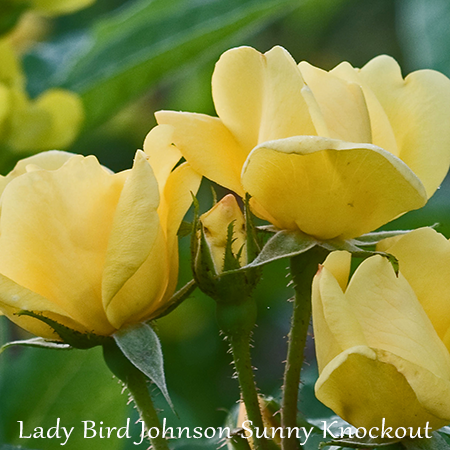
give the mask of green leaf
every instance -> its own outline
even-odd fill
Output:
[[[437,432],[433,432],[431,438],[426,438],[410,440],[406,440],[402,441],[403,446],[408,450],[450,450],[450,446],[444,438]]]
[[[53,349],[61,350],[65,350],[74,349],[70,345],[55,341],[51,341],[44,339],[40,337],[35,337],[37,338],[33,338],[26,340],[9,342],[0,347],[0,354],[6,349],[13,346],[18,346],[35,347]]]
[[[163,355],[161,345],[158,337],[153,328],[146,324],[137,324],[125,327],[117,331],[113,336],[116,343],[119,348],[132,364],[150,379],[161,391],[169,405],[173,408],[166,384],[163,363]]]
[[[83,421],[91,420],[97,423],[97,431],[101,420],[106,426],[123,427],[126,423],[129,412],[127,405],[127,395],[121,395],[121,386],[113,378],[104,363],[99,348],[88,350],[74,350],[66,352],[24,347],[14,354],[8,352],[2,355],[2,376],[0,382],[0,398],[2,399],[0,429],[0,442],[47,450],[66,449],[102,448],[106,442],[98,436],[87,441],[83,436]],[[17,421],[23,421],[24,432],[28,433],[36,427],[50,428],[55,426],[59,417],[62,426],[75,428],[65,447],[60,445],[66,439],[31,439],[26,440],[19,438],[19,425]],[[121,450],[124,444],[122,439],[108,439],[107,450]]]
[[[242,39],[242,35],[253,33],[269,22],[289,13],[301,4],[296,0],[212,0],[205,2],[192,0],[179,2],[139,0],[108,17],[98,21],[94,28],[68,41],[57,42],[37,49],[28,59],[28,67],[39,68],[43,82],[33,90],[41,91],[52,86],[59,86],[75,91],[81,95],[86,111],[86,127],[94,127],[104,122],[129,102],[137,98],[162,79],[206,58],[215,57],[230,46]]]
[[[448,23],[450,16],[450,3],[445,0],[402,0],[398,2],[398,13],[400,42],[404,50],[404,54],[408,61],[410,66],[414,68],[429,68],[441,71],[448,76],[450,75],[450,56],[448,52],[448,43],[450,39],[450,30]]]
[[[315,246],[319,244],[319,241],[301,232],[294,232],[283,230],[278,232],[268,240],[257,257],[249,264],[245,267],[256,267],[264,265],[276,260],[284,258],[292,257],[305,252]]]
[[[33,450],[31,449],[20,446],[5,445],[1,445],[0,448],[0,450]]]

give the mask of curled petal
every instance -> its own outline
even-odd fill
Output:
[[[320,239],[347,238],[358,236],[375,229],[408,210],[420,208],[426,201],[426,193],[420,181],[404,163],[389,152],[369,144],[356,144],[314,136],[299,136],[261,144],[250,153],[242,172],[242,180],[244,189],[251,194],[255,202],[261,205],[276,220],[273,224],[282,229],[299,229]]]
[[[372,428],[381,426],[384,418],[386,427],[391,427],[395,430],[402,427],[424,428],[427,421],[434,430],[450,422],[450,409],[446,400],[450,394],[450,382],[437,377],[422,367],[417,367],[413,364],[398,357],[363,346],[358,346],[346,350],[329,363],[320,375],[315,387],[316,397],[332,409],[345,420],[357,427]]]

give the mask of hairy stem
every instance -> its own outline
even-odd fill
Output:
[[[327,252],[319,247],[315,247],[309,251],[291,258],[291,273],[293,277],[295,292],[289,339],[287,357],[284,375],[283,394],[281,412],[281,425],[285,429],[293,428],[297,426],[297,408],[301,369],[303,364],[304,355],[304,351],[311,314],[311,290],[312,280],[317,270],[319,263],[323,262]],[[293,433],[291,437],[287,437],[288,433],[284,432],[285,437],[282,440],[282,450],[296,450],[301,447]]]

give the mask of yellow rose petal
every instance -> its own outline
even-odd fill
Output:
[[[123,175],[110,175],[93,157],[74,156],[59,169],[54,171],[36,170],[17,177],[6,186],[2,196],[2,211],[0,221],[0,272],[22,286],[41,295],[65,310],[73,320],[100,334],[109,334],[114,330],[106,318],[101,299],[101,281],[109,235],[114,214],[123,186]]]
[[[212,78],[213,96],[217,112],[224,124],[231,132],[242,147],[248,152],[259,143],[267,140],[278,139],[300,134],[315,135],[316,131],[309,116],[308,108],[303,98],[301,90],[304,85],[302,77],[295,62],[286,50],[280,47],[275,47],[264,55],[249,47],[239,47],[225,52],[218,61]]]
[[[348,62],[343,62],[330,71],[329,73],[348,81],[355,83],[361,86],[369,113],[372,139],[371,143],[388,151],[398,157],[399,151],[395,135],[387,115],[376,96],[369,86],[364,82],[359,74],[359,70],[353,68]]]
[[[441,234],[430,228],[421,228],[390,242],[384,243],[383,249],[397,257],[400,262],[400,270],[414,290],[423,308],[427,314],[441,339],[446,340],[444,341],[450,351],[450,341],[447,335],[450,329],[450,278],[449,274],[450,262],[450,242]]]
[[[437,334],[431,322],[420,304],[412,287],[403,276],[401,271],[397,277],[388,259],[381,256],[374,256],[364,261],[355,272],[346,291],[346,298],[358,322],[362,327],[368,346],[389,352],[418,366],[425,368],[440,378],[450,380],[450,355]]]
[[[324,118],[328,131],[328,137],[351,142],[366,143],[372,143],[371,126],[369,115],[364,95],[360,86],[355,83],[346,81],[334,76],[334,75],[311,65],[306,62],[300,62],[299,68],[307,84],[311,90]]]
[[[182,157],[181,153],[173,143],[174,128],[169,125],[160,125],[153,128],[148,134],[145,139],[143,149],[148,156],[151,167],[158,183],[160,195],[162,195],[168,178],[172,170]]]
[[[191,168],[189,164],[183,163],[172,172],[168,178],[161,201],[161,205],[158,211],[161,219],[162,226],[165,231],[167,243],[167,250],[169,257],[170,264],[169,281],[166,294],[163,300],[172,296],[176,286],[178,277],[178,238],[177,233],[184,216],[192,203],[192,194],[196,194],[201,182],[201,176]]]
[[[143,151],[137,151],[133,168],[129,173],[119,199],[115,213],[109,238],[102,282],[102,296],[104,308],[111,323],[118,329],[127,319],[129,315],[134,315],[142,309],[135,298],[129,298],[125,304],[114,297],[138,270],[148,258],[155,245],[159,246],[158,239],[164,241],[157,209],[159,205],[158,185],[145,155]],[[155,264],[155,270],[162,278],[167,277],[164,264]],[[165,283],[157,283],[158,289]],[[152,296],[147,291],[147,295]]]
[[[335,358],[320,375],[315,387],[316,397],[332,409],[341,417],[355,426],[369,429],[373,427],[382,427],[382,419],[385,419],[385,427],[392,427],[394,431],[401,427],[414,427],[414,434],[419,426],[423,429],[420,436],[424,436],[424,428],[427,422],[435,429],[441,427],[450,421],[450,409],[446,400],[450,394],[450,382],[440,379],[421,367],[417,368],[398,358],[386,357],[386,353],[375,351],[365,346],[357,346],[347,350]],[[429,398],[418,398],[417,393],[410,384],[411,380],[408,380],[399,368],[407,367],[415,388],[420,389],[420,397],[429,395]],[[372,430],[376,434],[378,430]]]
[[[281,140],[267,142],[255,148],[250,154],[242,173],[243,188],[252,195],[253,199],[269,212],[276,220],[275,225],[280,228],[295,230],[299,229],[320,239],[347,238],[355,237],[373,230],[406,211],[419,208],[425,204],[426,196],[423,186],[411,170],[400,160],[384,150],[369,144],[356,144],[319,137],[300,136]]]
[[[172,111],[159,111],[155,115],[159,124],[168,124],[174,126],[174,133],[173,137],[174,143],[188,161],[194,170],[241,195],[245,195],[240,182],[240,173],[247,155],[237,143],[232,135],[219,119],[200,114],[171,112]]]
[[[422,70],[411,73],[403,80],[400,69],[395,60],[387,56],[381,56],[372,60],[360,70],[360,75],[363,81],[370,87],[377,97],[385,111],[393,128],[399,148],[399,156],[421,180],[426,189],[428,197],[432,195],[445,177],[450,163],[450,129],[447,125],[450,121],[450,80],[439,72],[428,70]]]

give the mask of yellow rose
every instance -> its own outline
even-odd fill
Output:
[[[77,136],[84,118],[84,112],[81,100],[77,94],[66,90],[57,88],[48,90],[39,95],[36,99],[30,99],[26,91],[26,80],[18,56],[7,39],[0,39],[0,58],[2,62],[0,69],[0,143],[5,143],[14,150],[20,152],[32,152],[58,148],[67,148]]]
[[[171,124],[174,128],[174,142],[196,171],[242,196],[246,191],[252,196],[253,206],[258,215],[273,223],[278,229],[299,230],[322,239],[355,237],[375,229],[404,212],[422,207],[444,179],[450,164],[450,81],[442,74],[429,70],[416,71],[403,80],[399,65],[389,56],[378,56],[361,69],[356,69],[344,62],[328,73],[303,62],[298,65],[284,49],[275,47],[264,55],[249,47],[241,47],[225,52],[216,65],[212,81],[213,96],[218,118],[192,113],[161,111],[156,114],[158,124]]]
[[[359,266],[347,286],[350,267],[350,253],[336,251],[329,256],[313,281],[313,322],[318,365],[320,375],[315,388],[317,398],[354,426],[368,428],[381,427],[383,418],[386,426],[395,429],[402,427],[413,427],[415,433],[419,427],[423,430],[428,422],[430,427],[435,429],[450,423],[450,314],[450,242],[431,229],[420,229],[385,243],[384,247],[399,258],[400,272],[398,278],[387,259],[380,256],[370,257]]]
[[[144,148],[148,155],[138,150],[132,169],[115,174],[101,166],[95,157],[56,152],[43,153],[21,161],[10,175],[1,179],[0,254],[0,310],[18,325],[39,336],[53,339],[57,337],[51,329],[35,318],[14,315],[22,309],[41,314],[73,329],[103,335],[111,334],[124,325],[150,319],[162,311],[175,290],[178,271],[178,255],[177,232],[181,221],[192,201],[191,192],[197,190],[201,177],[185,163],[171,171],[181,156],[172,146],[170,154],[165,152],[166,148],[159,145],[161,136],[148,136]]]

